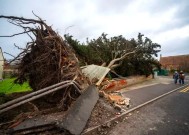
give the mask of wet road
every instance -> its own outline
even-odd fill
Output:
[[[110,130],[108,134],[111,135],[189,135],[189,87],[187,87],[179,90],[154,102],[146,106],[145,106],[129,115],[130,116],[123,118],[123,122],[119,123]],[[158,84],[151,86],[132,91],[125,92],[124,94],[128,96],[133,96],[133,106],[135,106],[143,102],[164,92],[173,90],[175,88],[179,87],[179,85],[174,85],[171,83],[169,84]],[[136,91],[142,91],[137,93]]]

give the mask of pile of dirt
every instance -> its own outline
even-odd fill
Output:
[[[86,129],[92,127],[97,126],[104,123],[106,121],[107,121],[116,116],[117,111],[105,100],[102,98],[100,98],[94,108],[91,115],[85,128]]]

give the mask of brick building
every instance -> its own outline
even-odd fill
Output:
[[[172,70],[183,70],[185,73],[186,71],[189,72],[189,55],[178,55],[176,56],[170,56],[164,57],[160,57],[160,62],[162,66],[163,69]]]

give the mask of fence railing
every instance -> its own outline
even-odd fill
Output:
[[[76,90],[80,93],[81,93],[81,89],[77,82],[76,82],[72,80],[66,80],[68,81],[64,81],[50,86],[39,90],[35,92],[33,92],[21,97],[8,102],[1,105],[0,106],[0,114],[14,108],[31,101],[39,98],[46,95],[59,90],[66,87],[71,86],[71,85],[74,86],[75,90]]]

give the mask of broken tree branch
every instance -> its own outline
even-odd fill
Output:
[[[0,36],[1,37],[13,37],[19,35],[25,34],[29,32],[31,32],[31,30],[27,31],[26,31],[19,33],[7,36]]]
[[[24,24],[28,24],[30,23],[35,24],[37,23],[41,24],[45,24],[44,21],[41,20],[29,19],[21,17],[12,16],[8,16],[0,15],[0,18],[4,18],[13,20],[14,21],[18,21],[18,20],[22,22]]]
[[[118,58],[112,60],[107,67],[111,69],[111,68],[115,66],[112,66],[117,62],[124,59],[125,57],[136,52],[136,50],[133,51],[128,53],[126,53],[122,56]]]

